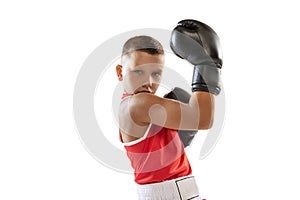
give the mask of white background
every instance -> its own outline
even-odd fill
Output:
[[[297,97],[299,82],[299,47],[300,43],[299,16],[296,1],[289,0],[283,1],[239,1],[235,0],[185,1],[94,1],[12,1],[0,2],[0,135],[0,199],[86,199],[135,199],[135,188],[132,175],[119,173],[104,166],[95,160],[84,148],[77,133],[73,119],[72,106],[74,85],[81,66],[90,53],[103,42],[117,34],[139,28],[155,28],[172,29],[178,21],[187,18],[197,19],[210,25],[219,34],[223,48],[224,62],[222,74],[226,97],[226,119],[221,138],[213,152],[205,160],[198,160],[199,148],[194,146],[189,153],[190,158],[203,198],[210,200],[228,199],[232,200],[269,199],[277,200],[282,199],[296,200],[300,198],[299,189],[300,181],[299,146],[299,94]],[[200,144],[203,139],[203,135],[196,138]]]

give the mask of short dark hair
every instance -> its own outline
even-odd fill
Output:
[[[123,46],[122,55],[123,56],[131,53],[135,51],[138,51],[145,52],[152,55],[157,55],[162,54],[163,56],[164,52],[163,47],[159,41],[149,36],[143,35],[139,36],[136,36],[131,38],[127,40]]]

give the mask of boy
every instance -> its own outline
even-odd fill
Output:
[[[164,64],[164,51],[162,45],[152,37],[146,36],[138,36],[131,38],[124,44],[121,59],[121,65],[117,65],[116,70],[119,81],[123,81],[124,93],[120,104],[119,119],[120,138],[124,145],[133,168],[137,185],[139,200],[156,200],[160,199],[171,200],[201,199],[198,190],[195,180],[192,174],[192,170],[180,139],[177,130],[203,130],[208,129],[212,126],[214,109],[214,96],[220,93],[219,74],[222,63],[220,56],[220,48],[218,36],[209,26],[194,20],[182,20],[172,32],[171,41],[171,48],[176,55],[187,60],[195,66],[192,81],[192,94],[188,103],[183,103],[177,100],[162,98],[155,95],[160,83]]]

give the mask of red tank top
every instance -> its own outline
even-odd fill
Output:
[[[148,128],[143,137],[136,140],[128,143],[124,143],[124,146],[127,152],[128,157],[134,170],[135,182],[139,184],[146,184],[158,182],[175,179],[184,176],[191,175],[192,171],[190,164],[184,150],[184,147],[182,143],[176,130],[170,129],[152,124],[150,124]]]

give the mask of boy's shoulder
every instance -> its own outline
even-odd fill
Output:
[[[159,104],[161,97],[158,96],[154,94],[143,92],[142,93],[138,93],[133,95],[131,95],[125,99],[124,100],[121,104],[121,109],[122,115],[120,115],[124,117],[128,117],[131,119],[136,123],[144,125],[145,121],[149,118],[149,114],[148,112],[153,105],[158,104]]]

